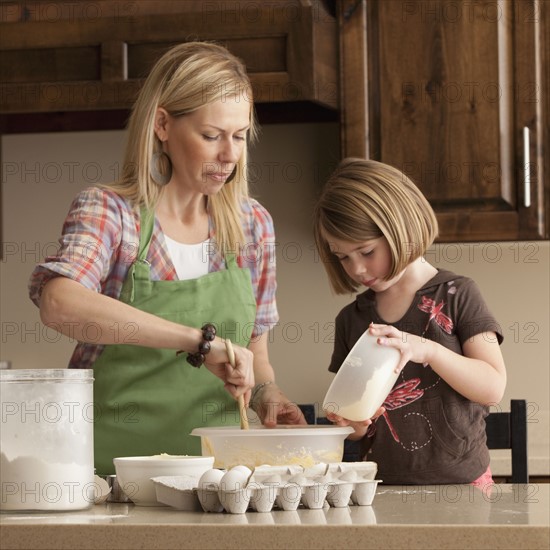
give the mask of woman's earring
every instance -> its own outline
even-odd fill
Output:
[[[235,166],[233,170],[226,180],[225,183],[226,184],[231,182],[236,177],[237,171],[237,166]]]
[[[172,164],[169,156],[165,152],[161,151],[153,154],[151,158],[150,167],[150,176],[157,185],[162,186],[167,185],[172,176]]]

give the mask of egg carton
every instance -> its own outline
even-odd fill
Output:
[[[206,512],[226,512],[234,514],[240,514],[250,510],[258,512],[269,512],[276,508],[287,511],[295,511],[300,506],[310,509],[320,509],[327,505],[338,509],[351,505],[368,506],[372,504],[379,481],[374,479],[377,471],[376,463],[371,462],[319,464],[309,468],[294,465],[284,466],[260,466],[252,470],[244,466],[237,466],[227,471],[214,469],[204,472],[196,486],[183,488],[176,483],[162,478],[154,478],[159,502],[184,510],[195,510],[199,508]]]
[[[162,476],[151,478],[155,488],[157,501],[161,503],[183,511],[203,511],[198,498],[197,490],[198,482],[198,477],[185,475],[179,476]]]

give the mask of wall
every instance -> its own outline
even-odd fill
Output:
[[[336,314],[352,297],[337,297],[331,294],[324,271],[315,254],[311,231],[311,208],[326,176],[338,160],[337,126],[332,124],[311,125],[274,125],[264,127],[259,142],[251,152],[252,192],[271,212],[276,222],[280,324],[271,332],[271,359],[277,373],[279,383],[291,399],[301,403],[321,403],[332,378],[327,369],[332,347],[333,321]],[[2,326],[0,359],[11,360],[14,368],[64,368],[74,344],[41,325],[37,310],[27,297],[27,279],[35,264],[55,248],[61,225],[72,198],[81,187],[114,179],[119,168],[125,132],[96,132],[67,134],[13,135],[2,137],[3,259],[0,263],[0,314]],[[433,246],[426,258],[434,264],[474,278],[480,286],[504,333],[503,352],[508,366],[508,386],[501,407],[506,411],[511,397],[529,400],[529,434],[531,474],[549,475],[549,431],[550,299],[548,285],[550,274],[549,246],[547,242],[453,244]],[[494,454],[494,469],[498,474],[510,469],[504,451]]]

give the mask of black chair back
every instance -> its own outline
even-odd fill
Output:
[[[527,425],[527,404],[526,400],[511,400],[510,412],[498,412],[490,413],[486,419],[486,425],[487,445],[489,449],[511,449],[511,472],[510,481],[513,483],[529,483],[528,466]]]

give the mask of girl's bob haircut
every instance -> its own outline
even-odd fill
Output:
[[[348,276],[338,259],[331,253],[330,244],[331,238],[356,243],[368,241],[383,237],[387,240],[392,255],[391,268],[385,279],[390,280],[405,269],[408,264],[422,256],[437,237],[438,225],[434,211],[427,200],[413,182],[397,168],[376,161],[353,158],[343,159],[327,182],[314,209],[314,234],[316,245],[335,294],[344,294],[357,291],[360,285]]]

